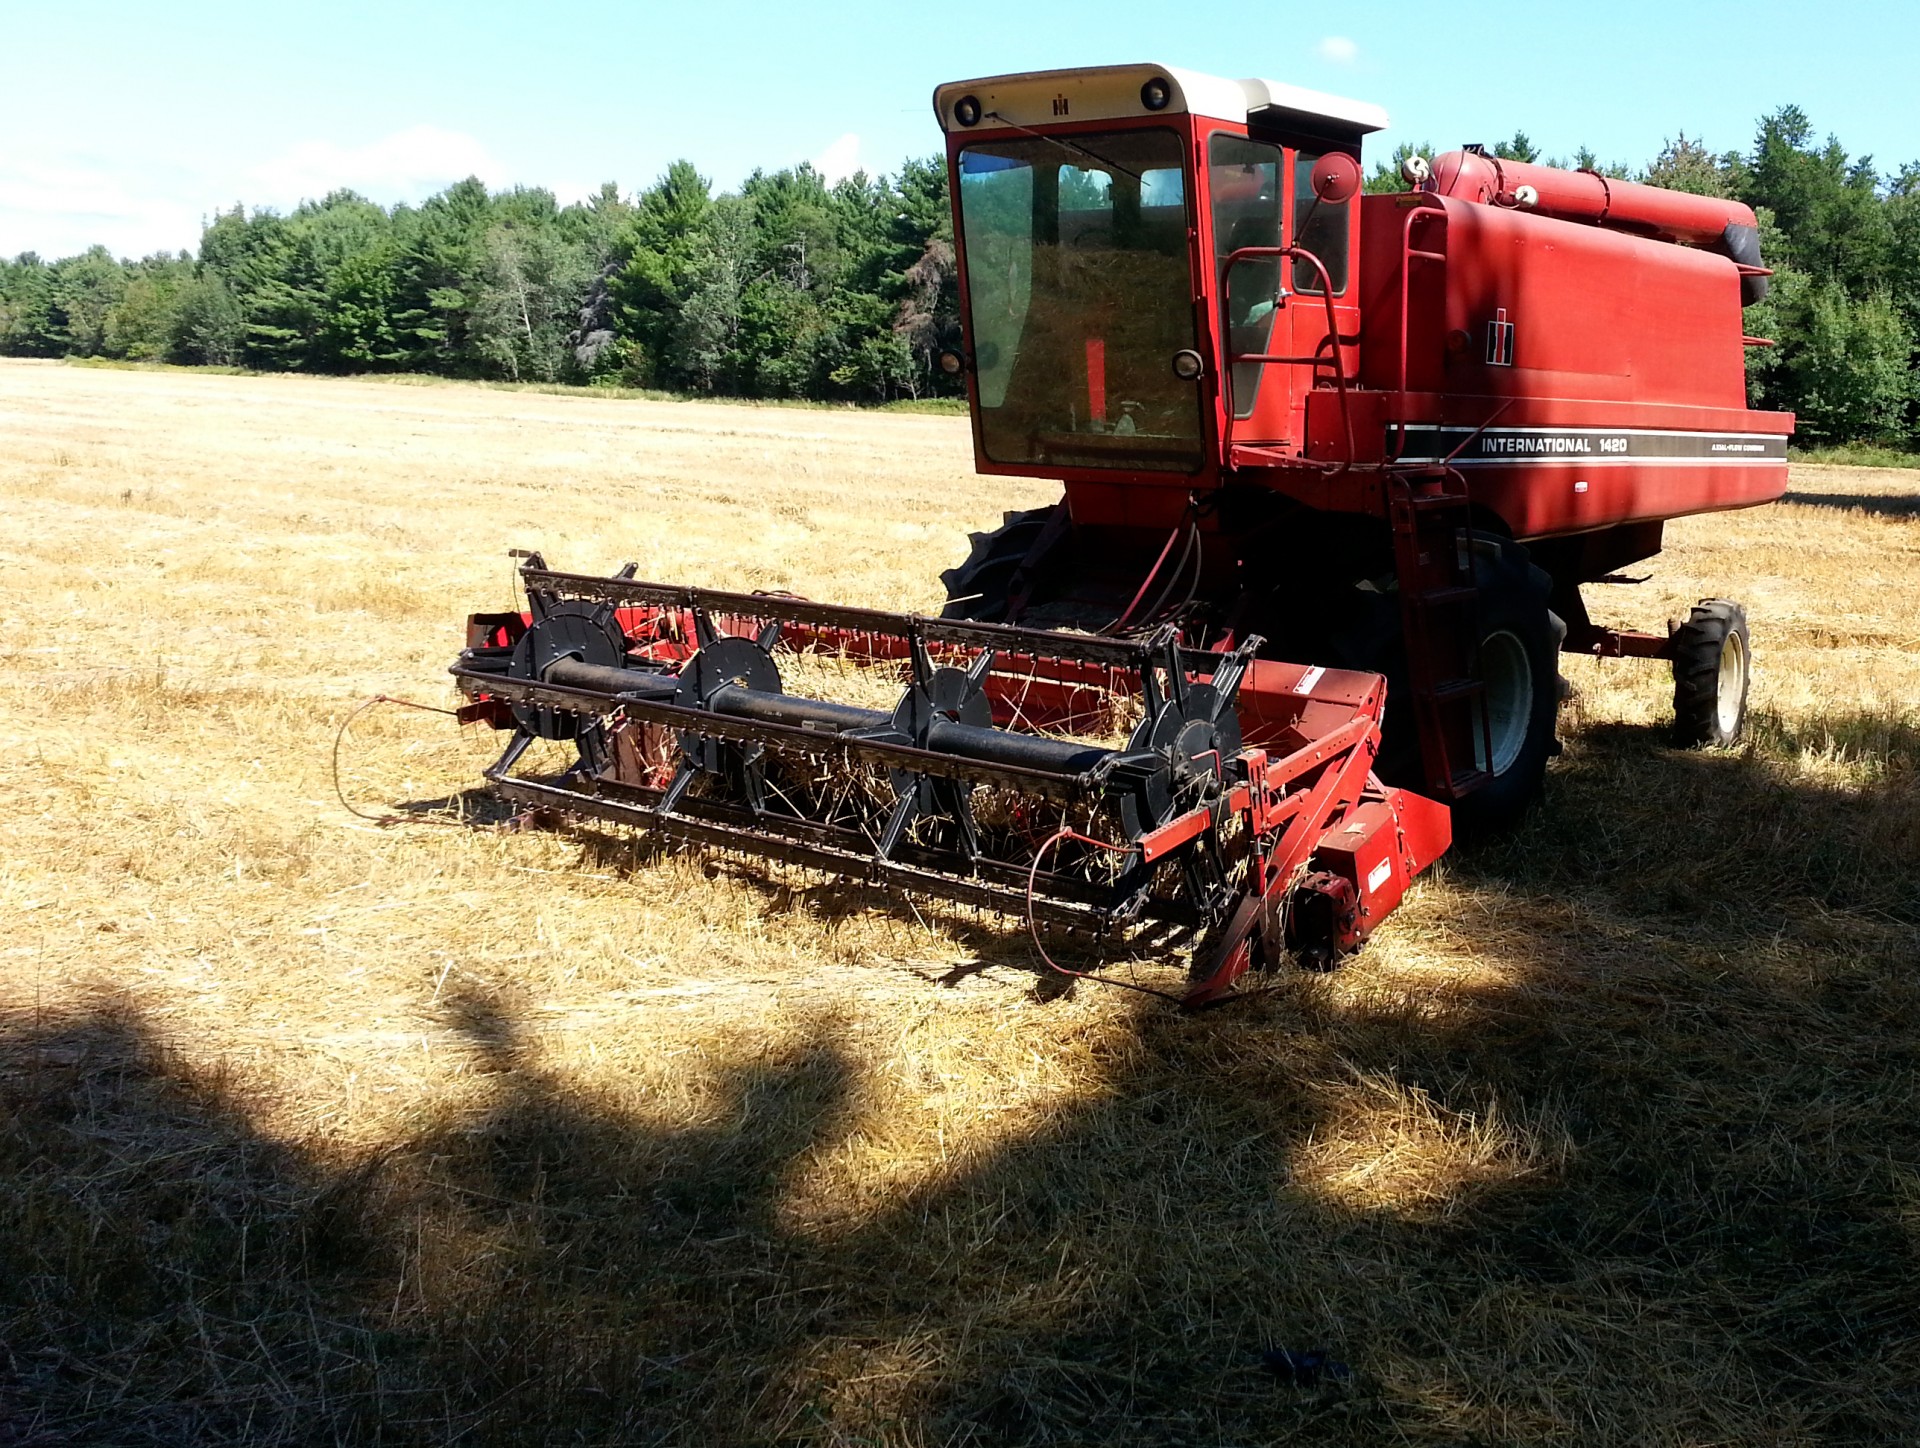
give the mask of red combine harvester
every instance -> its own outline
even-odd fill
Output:
[[[1670,659],[1681,743],[1728,743],[1742,729],[1750,654],[1743,611],[1714,599],[1660,635],[1591,624],[1579,589],[1659,551],[1665,518],[1772,501],[1784,490],[1791,417],[1746,409],[1742,309],[1765,293],[1754,215],[1742,205],[1462,151],[1407,166],[1405,193],[1360,197],[1361,138],[1387,123],[1378,108],[1260,80],[1230,81],[1153,65],[995,77],[939,87],[934,105],[947,137],[964,327],[941,364],[967,380],[978,471],[1061,480],[1063,499],[975,537],[938,619],[641,581],[564,573],[526,556],[527,613],[474,615],[454,676],[473,702],[462,713],[515,732],[488,779],[506,800],[1025,917],[1031,925],[1192,948],[1192,1003],[1219,999],[1248,968],[1331,963],[1360,944],[1462,824],[1483,829],[1510,822],[1537,792],[1555,742],[1559,651]],[[781,667],[822,677],[822,657],[897,673],[898,703],[877,709],[785,692]],[[529,768],[534,740],[569,740],[577,756],[558,774]]]

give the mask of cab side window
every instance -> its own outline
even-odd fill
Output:
[[[1334,295],[1343,295],[1347,289],[1350,235],[1349,210],[1351,202],[1334,205],[1316,201],[1310,179],[1312,168],[1320,158],[1320,152],[1297,151],[1294,166],[1294,243],[1317,256],[1326,268]],[[1309,264],[1296,259],[1293,269],[1293,290],[1304,293],[1320,295],[1321,285],[1317,271]]]

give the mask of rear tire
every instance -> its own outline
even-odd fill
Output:
[[[1051,507],[1004,513],[1002,526],[989,532],[976,532],[970,535],[972,548],[966,560],[940,575],[949,599],[940,613],[943,618],[990,622],[1007,622],[1010,584],[1033,546],[1064,504]]]
[[[1727,599],[1707,599],[1693,606],[1689,620],[1674,633],[1672,663],[1674,683],[1674,741],[1679,747],[1724,746],[1737,742],[1744,732],[1751,672],[1751,641],[1744,607]]]

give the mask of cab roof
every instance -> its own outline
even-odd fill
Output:
[[[1144,63],[1020,73],[947,83],[936,88],[932,103],[944,131],[963,132],[1049,125],[1069,121],[1136,118],[1157,114],[1184,113],[1231,122],[1355,138],[1387,128],[1388,114],[1379,106],[1265,79],[1228,79],[1179,68]],[[1167,82],[1168,102],[1156,111],[1148,108],[1141,92],[1155,78]],[[955,114],[956,103],[971,95],[982,113],[975,125],[963,125]]]

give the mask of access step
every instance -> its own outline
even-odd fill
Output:
[[[1448,786],[1450,792],[1456,799],[1492,782],[1493,776],[1488,771],[1475,767],[1454,772],[1449,779]]]

